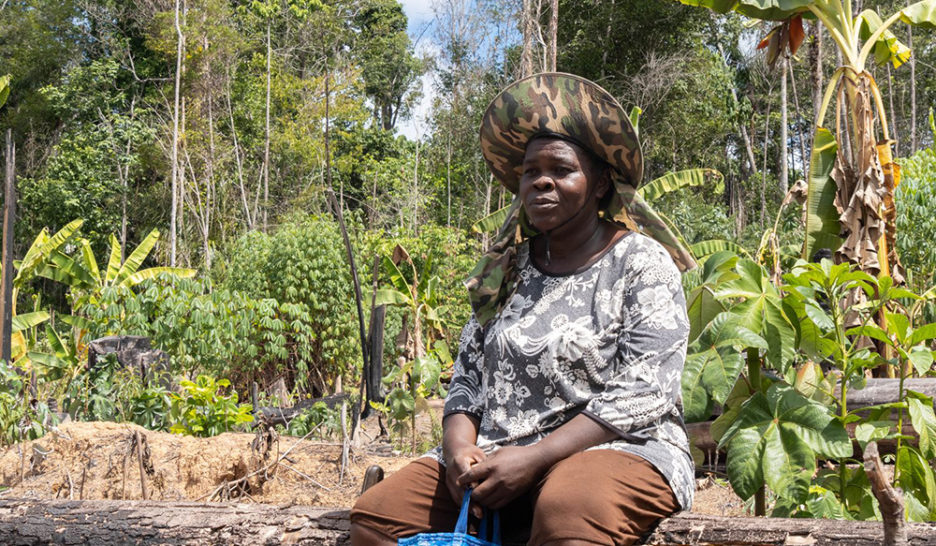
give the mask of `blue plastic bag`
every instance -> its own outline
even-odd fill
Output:
[[[471,489],[465,493],[457,523],[453,532],[423,533],[398,540],[398,546],[501,546],[499,511],[493,511],[493,515],[489,518],[489,511],[485,511],[481,524],[480,536],[476,537],[468,534],[467,527]],[[493,528],[488,534],[489,519],[493,520]],[[480,538],[482,536],[487,536],[487,540]]]

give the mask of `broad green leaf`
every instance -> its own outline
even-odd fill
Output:
[[[405,293],[411,293],[411,288],[398,266],[388,257],[383,257],[382,262],[382,266],[389,276],[391,283],[396,290]]]
[[[809,487],[809,493],[805,504],[810,514],[815,518],[835,519],[840,520],[851,519],[847,511],[837,497],[834,492],[819,486],[813,486]]]
[[[933,352],[923,347],[915,347],[908,353],[908,359],[918,374],[918,375],[923,376],[930,371],[934,361]]]
[[[755,492],[761,481],[765,481],[782,497],[800,501],[805,496],[814,467],[816,454],[836,458],[846,457],[852,455],[852,445],[847,433],[839,421],[830,415],[828,408],[806,398],[788,385],[777,383],[769,388],[766,394],[756,393],[742,405],[739,416],[721,438],[721,444],[727,445],[729,478],[735,491],[745,499]]]
[[[936,458],[936,415],[934,413],[932,404],[915,398],[909,398],[909,412],[913,426],[919,436],[919,446],[924,456],[928,459]]]
[[[693,342],[714,317],[725,310],[724,306],[715,298],[713,292],[706,286],[704,285],[699,287],[690,293],[687,303],[687,311],[690,325],[689,342]]]
[[[79,242],[83,262],[83,266],[94,280],[97,285],[101,285],[102,283],[96,258],[94,256],[90,242],[86,239],[82,238]]]
[[[904,445],[898,450],[896,460],[897,484],[904,492],[908,518],[912,521],[931,521],[936,513],[936,478],[928,462],[918,449]]]
[[[877,64],[882,65],[890,60],[894,68],[898,68],[910,59],[911,50],[901,42],[897,38],[890,30],[884,30],[874,45],[874,53]],[[875,10],[867,9],[857,16],[857,20],[860,21],[859,36],[862,40],[868,40],[874,32],[882,26],[883,22]]]
[[[901,345],[905,345],[908,339],[908,333],[910,326],[909,318],[905,314],[897,313],[885,312],[885,316],[887,327],[887,332],[895,337],[897,342]]]
[[[411,297],[397,290],[389,289],[377,289],[375,297],[375,305],[394,305],[409,306],[411,303]]]
[[[814,4],[814,0],[740,0],[735,7],[735,11],[748,17],[764,20],[777,21],[783,21],[788,19],[797,14],[809,15],[807,11],[810,4]]]
[[[634,106],[631,110],[628,117],[634,130],[635,134],[639,134],[639,119],[643,111],[640,107]]]
[[[689,354],[686,358],[682,374],[681,385],[684,417],[687,422],[699,422],[707,420],[711,415],[713,407],[713,402],[709,393],[702,382],[703,372],[707,360],[704,354]]]
[[[45,311],[39,311],[35,312],[25,313],[13,316],[12,321],[12,331],[17,332],[34,327],[50,319],[51,315]]]
[[[79,329],[87,330],[95,324],[94,322],[86,318],[78,316],[59,314],[56,318],[64,323]]]
[[[4,105],[9,95],[11,90],[10,83],[11,79],[11,75],[8,74],[0,77],[0,108]]]
[[[477,233],[493,232],[498,230],[502,226],[508,215],[511,205],[508,205],[500,209],[477,221],[471,226],[471,230]]]
[[[868,443],[886,438],[890,433],[894,423],[890,421],[871,421],[858,424],[855,429],[855,438],[859,443],[862,450],[864,450]]]
[[[762,439],[763,431],[756,429],[750,428],[741,430],[733,436],[727,447],[727,461],[726,468],[730,483],[736,494],[743,499],[750,499],[764,483],[764,478],[762,464],[765,443]]]
[[[722,282],[736,279],[740,276],[733,271],[739,258],[736,253],[724,251],[725,252],[719,252],[709,257],[702,266],[702,272],[701,279],[704,284],[715,286]]]
[[[764,478],[767,484],[774,492],[783,497],[793,500],[803,500],[807,496],[811,477],[815,472],[816,457],[812,450],[799,438],[795,427],[787,427],[783,422],[781,425],[769,427],[764,435],[765,441],[764,452],[762,461]]]
[[[919,344],[924,341],[936,338],[936,323],[930,323],[918,328],[912,332],[908,341],[908,345],[913,346]]]
[[[17,275],[14,279],[14,285],[19,286],[32,279],[37,270],[49,257],[52,252],[57,250],[63,245],[76,233],[83,223],[81,219],[70,222],[49,238],[47,228],[43,228],[32,244],[18,267]]]
[[[134,273],[124,278],[121,283],[123,286],[132,287],[146,280],[152,279],[164,274],[171,275],[181,278],[193,278],[197,274],[197,270],[185,268],[160,266],[149,268]]]
[[[38,272],[39,276],[45,277],[68,285],[72,288],[91,288],[96,286],[96,281],[87,270],[70,257],[69,257],[57,250],[50,255],[49,264]]]
[[[803,248],[802,258],[809,261],[818,249],[826,248],[834,252],[841,245],[839,215],[835,207],[834,200],[837,187],[831,176],[835,161],[837,149],[837,141],[828,129],[821,127],[815,131],[813,149],[811,151],[805,221],[806,237]]]
[[[795,356],[795,329],[782,308],[782,300],[779,291],[772,284],[761,266],[751,260],[740,259],[735,270],[739,273],[739,278],[723,283],[714,293],[719,299],[728,298],[740,298],[744,300],[731,307],[730,312],[738,318],[738,323],[766,340],[768,344],[766,359],[772,368],[782,372]]]
[[[110,284],[114,282],[119,273],[121,265],[121,247],[119,242],[113,234],[111,234],[109,239],[110,245],[110,254],[105,275],[105,284]]]
[[[911,5],[901,11],[901,20],[906,23],[919,26],[930,29],[936,29],[936,0],[925,0]]]
[[[700,420],[709,417],[710,399],[723,404],[734,386],[745,362],[741,351],[747,347],[766,348],[766,341],[748,329],[734,322],[734,316],[727,312],[723,312],[713,319],[690,349],[691,353],[683,373],[684,386],[683,391],[691,404],[690,420]],[[697,389],[704,389],[707,394],[703,396]]]
[[[706,240],[690,245],[689,249],[696,259],[701,262],[705,262],[709,256],[721,252],[731,252],[737,254],[743,254],[747,255],[747,251],[739,245],[730,241],[724,240]]]
[[[111,277],[110,264],[108,266],[108,280],[113,279],[113,284],[118,285],[122,284],[128,277],[137,272],[141,265],[157,242],[159,237],[159,231],[154,228],[134,250],[121,266],[115,277]],[[119,243],[118,245],[118,263],[119,261]],[[113,238],[112,243],[116,242],[116,238]],[[113,260],[113,254],[111,259]]]
[[[865,336],[880,341],[889,345],[893,345],[893,342],[884,330],[876,325],[871,324],[853,328],[846,331],[846,335],[851,336]]]
[[[723,192],[724,182],[724,176],[717,170],[705,168],[697,168],[668,173],[640,187],[637,192],[648,202],[652,202],[664,195],[686,187],[710,186],[714,188],[715,193]]]
[[[831,317],[819,306],[811,302],[805,304],[804,309],[806,314],[813,322],[816,326],[825,331],[830,331],[834,329],[835,325]]]
[[[52,381],[60,379],[65,376],[69,366],[67,362],[54,355],[44,353],[30,352],[26,355],[36,368],[40,375],[47,381]]]

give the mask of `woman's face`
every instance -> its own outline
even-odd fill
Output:
[[[539,138],[530,142],[526,149],[519,186],[519,194],[528,218],[534,227],[541,231],[549,231],[560,226],[568,226],[569,232],[591,222],[597,215],[599,201],[607,190],[608,182],[595,167],[589,154],[579,146],[560,139]]]

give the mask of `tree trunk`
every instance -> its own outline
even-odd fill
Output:
[[[6,134],[4,204],[3,211],[2,271],[0,273],[0,322],[0,358],[7,363],[11,362],[12,320],[14,313],[15,302],[13,298],[14,260],[14,231],[16,210],[15,179],[15,146],[12,136],[12,129],[7,129]]]
[[[271,59],[272,55],[271,40],[271,24],[268,20],[267,26],[266,39],[267,50],[266,67],[266,91],[265,114],[265,134],[263,171],[263,188],[264,200],[262,216],[263,227],[263,231],[266,232],[268,228],[269,188],[270,141],[270,115],[271,93]]]
[[[823,76],[822,59],[823,51],[822,42],[823,28],[821,23],[818,21],[812,24],[812,32],[814,39],[809,51],[809,55],[812,95],[814,128],[819,122],[818,117],[819,109],[822,99],[823,91],[822,87],[823,83]]]
[[[171,157],[171,193],[172,191],[170,218],[170,266],[176,266],[177,245],[178,184],[179,170],[178,160],[180,93],[184,39],[180,21],[181,11],[180,0],[175,1],[175,27],[177,35],[177,57],[174,90],[173,131]]]
[[[781,66],[780,99],[781,120],[780,135],[780,144],[778,168],[779,172],[779,183],[781,194],[785,196],[789,188],[788,159],[788,124],[787,95],[788,63],[785,55],[782,55]]]
[[[917,107],[916,76],[916,54],[912,52],[909,60],[910,68],[910,89],[911,111],[910,136],[911,143],[909,155],[913,155],[918,149],[917,133],[916,129],[917,119]],[[911,25],[907,25],[908,33],[908,48],[913,52],[913,33]],[[908,0],[908,6],[911,4]]]
[[[559,0],[550,0],[550,15],[548,45],[548,58],[549,64],[546,71],[556,72],[557,64],[557,34],[558,24]]]
[[[533,0],[523,0],[521,17],[523,34],[523,43],[521,55],[521,77],[525,77],[533,74],[533,53],[532,49],[533,39]]]
[[[419,179],[419,166],[420,142],[418,139],[416,142],[415,160],[413,180],[413,235],[417,237],[419,233],[418,224],[419,185],[418,181]]]
[[[130,165],[128,163],[122,167],[118,162],[117,168],[122,190],[121,201],[121,235],[120,239],[121,247],[121,262],[123,262],[126,256],[127,232],[127,204],[128,182]],[[132,143],[132,139],[128,134],[125,150],[125,159],[129,159]],[[136,96],[131,98],[130,113],[130,121],[133,122],[135,115],[135,102]]]
[[[790,84],[794,100],[795,124],[797,128],[797,138],[799,142],[799,150],[800,154],[803,178],[808,178],[808,172],[807,168],[808,156],[806,152],[806,147],[805,138],[801,121],[805,121],[805,116],[803,116],[798,99],[797,87],[791,60],[787,56],[786,60],[788,67],[788,73],[790,77]]]
[[[886,67],[888,86],[889,112],[890,122],[890,138],[894,143],[893,157],[899,157],[899,141],[897,129],[897,124],[896,111],[894,105],[893,77],[892,75],[890,63],[886,63]]]

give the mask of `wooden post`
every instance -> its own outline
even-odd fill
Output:
[[[0,359],[9,363],[11,358],[12,315],[14,302],[12,297],[13,285],[13,247],[16,197],[15,192],[15,147],[12,137],[12,130],[8,129],[6,135],[6,159],[4,201],[3,230],[2,257],[2,278],[0,278],[0,311],[2,315],[0,322]]]
[[[884,537],[883,545],[888,546],[906,546],[908,542],[907,529],[904,510],[903,495],[901,491],[891,486],[884,473],[882,462],[878,454],[878,448],[876,442],[870,442],[866,447],[864,453],[864,468],[871,484],[872,492],[878,501],[883,521]]]

